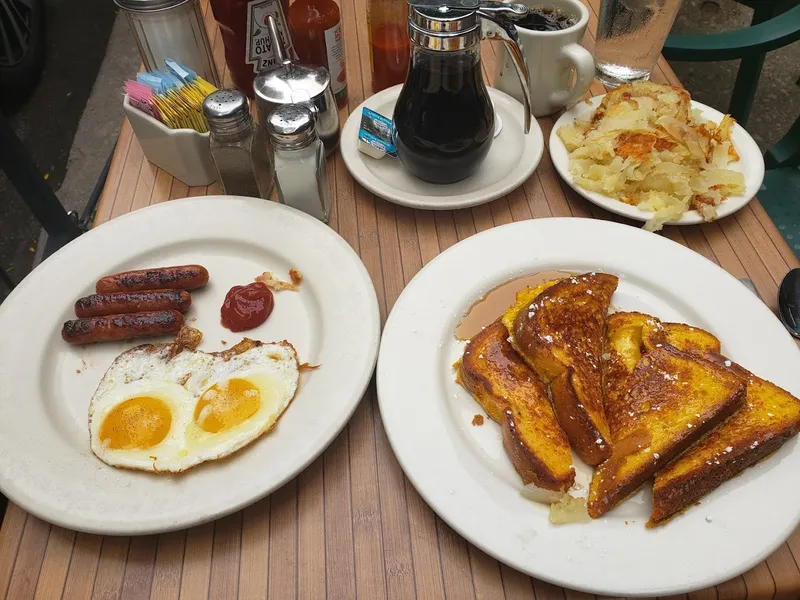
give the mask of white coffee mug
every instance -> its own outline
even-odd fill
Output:
[[[580,44],[589,20],[589,11],[579,0],[521,0],[525,5],[558,10],[576,23],[564,30],[550,31],[536,31],[517,27],[522,52],[527,64],[531,87],[531,109],[534,116],[550,115],[581,98],[593,81],[595,73],[594,61],[591,54]],[[494,87],[522,102],[522,88],[507,50],[503,49],[495,70]],[[577,76],[575,84],[570,90],[571,72],[574,67]]]

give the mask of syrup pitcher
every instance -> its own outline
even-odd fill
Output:
[[[529,132],[531,119],[529,78],[513,22],[526,16],[529,8],[525,5],[469,0],[408,0],[410,7],[408,21],[409,36],[412,43],[409,71],[394,111],[394,134],[398,157],[409,172],[423,180],[435,183],[446,184],[462,180],[474,172],[485,158],[492,144],[495,118],[493,106],[482,77],[480,53],[480,39],[501,40],[512,58],[523,92],[525,134]]]

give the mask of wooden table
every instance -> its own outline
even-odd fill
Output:
[[[437,599],[578,600],[594,596],[566,590],[530,578],[495,561],[459,537],[431,511],[404,476],[390,448],[382,426],[373,383],[346,429],[305,472],[266,499],[236,514],[191,530],[141,537],[103,537],[73,532],[48,524],[10,504],[0,532],[0,595],[12,600],[66,598],[234,599]],[[335,200],[331,224],[359,253],[374,280],[383,320],[403,288],[424,264],[448,247],[478,231],[514,221],[551,216],[568,216],[619,219],[585,202],[559,179],[546,152],[539,167],[522,188],[486,206],[452,212],[413,211],[381,200],[354,183],[338,153],[329,160],[329,177]],[[788,269],[800,265],[757,200],[735,215],[708,225],[665,229],[664,235],[699,252],[738,277],[749,277],[774,311],[778,284]],[[123,126],[96,217],[97,224],[141,207],[177,198],[218,193],[217,185],[189,188],[143,158],[142,151],[126,120]],[[800,529],[775,554],[746,573],[716,587],[689,594],[690,599],[800,598]],[[364,0],[343,0],[350,110],[371,93],[371,79]],[[222,42],[205,0],[206,21],[218,64],[224,64]],[[652,75],[655,81],[680,84],[663,58]],[[588,0],[592,20],[584,44],[592,49],[599,0]],[[496,48],[484,43],[483,58],[486,71],[492,73]],[[553,123],[553,117],[539,120],[547,140]],[[596,83],[591,93],[604,93],[603,87]],[[765,493],[766,511],[772,490]]]

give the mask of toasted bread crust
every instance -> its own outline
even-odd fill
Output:
[[[740,366],[720,356],[712,356],[713,360],[721,364],[747,381],[745,405],[737,412],[694,446],[689,451],[656,475],[653,492],[653,508],[648,527],[657,526],[690,507],[707,494],[725,482],[777,450],[800,430],[800,401],[781,388],[754,375]]]
[[[533,483],[541,488],[564,492],[573,484],[575,475],[567,436],[557,422],[544,384],[513,349],[507,339],[508,333],[503,324],[498,320],[473,337],[467,345],[458,370],[458,380],[484,408],[489,416],[501,424],[503,432],[503,444],[515,468],[525,483]]]
[[[571,454],[568,463],[565,462],[566,456],[562,451],[560,465],[548,464],[554,462],[546,460],[530,445],[530,440],[519,434],[518,425],[521,419],[511,409],[507,409],[502,427],[504,448],[516,470],[525,484],[533,483],[538,487],[549,490],[566,492],[574,483],[575,471],[571,464]],[[559,449],[569,451],[569,445],[565,435],[562,440],[558,442]]]
[[[590,465],[596,465],[607,459],[610,455],[611,450],[609,446],[607,434],[601,431],[585,409],[575,387],[575,377],[573,369],[569,368],[551,382],[550,387],[555,415],[565,432],[573,447],[581,448],[580,457]]]
[[[705,359],[682,352],[670,346],[665,346],[648,353],[637,365],[630,379],[630,386],[623,399],[630,419],[620,424],[612,457],[597,468],[590,485],[588,511],[592,518],[600,517],[634,492],[662,466],[668,464],[742,406],[745,394],[745,383],[739,376]]]
[[[540,293],[527,308],[516,316],[511,334],[513,345],[531,367],[547,382],[553,382],[551,389],[554,407],[574,449],[584,461],[594,466],[611,455],[611,441],[603,407],[600,369],[605,323],[611,297],[616,289],[618,277],[601,273],[589,273],[583,275],[565,278]]]
[[[666,343],[684,352],[701,355],[709,353],[719,353],[721,348],[720,341],[711,333],[703,329],[685,324],[664,322],[660,331],[646,328],[643,335],[643,344],[646,350],[650,351],[656,348],[658,343]]]

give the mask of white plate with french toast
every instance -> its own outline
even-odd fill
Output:
[[[214,196],[171,201],[121,216],[82,235],[39,265],[0,305],[0,489],[12,501],[42,519],[73,530],[116,535],[148,534],[190,527],[234,512],[269,494],[305,468],[333,440],[358,405],[371,376],[379,340],[379,306],[369,274],[352,248],[328,226],[304,213],[274,202],[231,196]]]
[[[533,220],[504,226],[469,237],[434,259],[410,282],[394,306],[385,326],[377,367],[379,405],[389,440],[410,482],[443,520],[476,546],[511,567],[560,586],[611,596],[665,596],[708,587],[739,575],[771,554],[800,524],[797,432],[800,427],[800,350],[768,307],[735,278],[703,257],[663,237],[612,222],[570,218]]]

